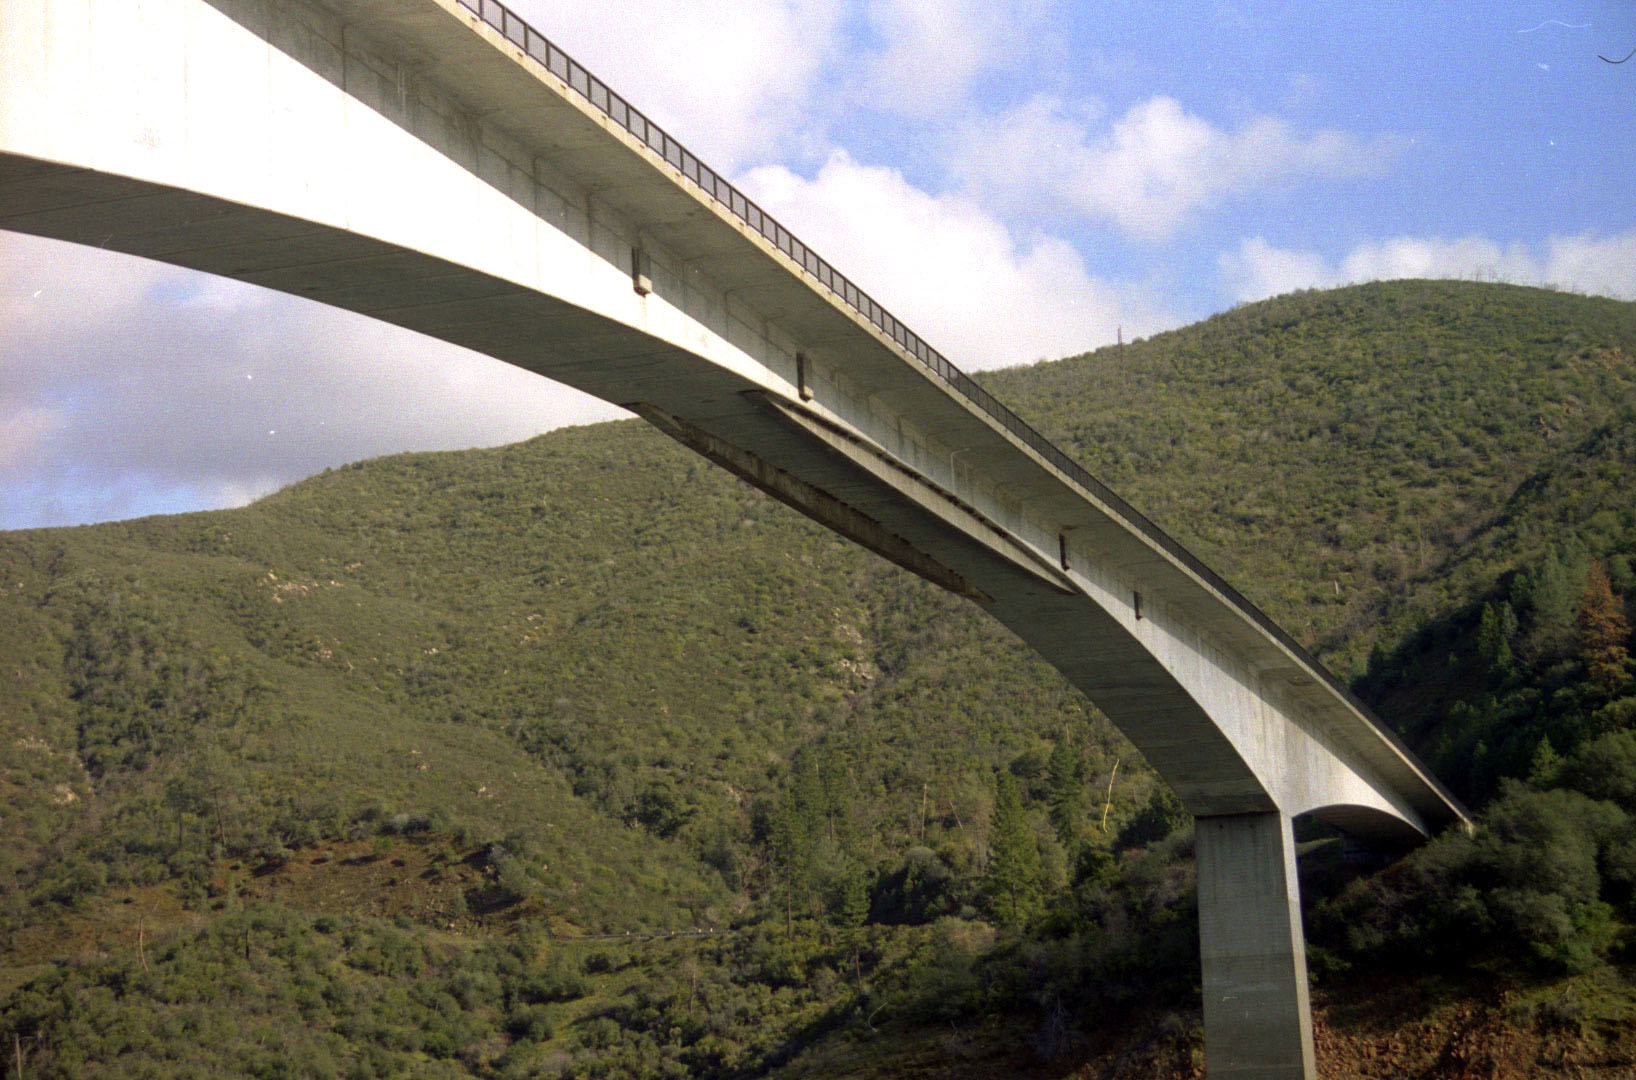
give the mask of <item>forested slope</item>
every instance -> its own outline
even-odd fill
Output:
[[[1406,605],[1401,593],[1422,579],[1443,580],[1448,561],[1464,557],[1471,534],[1499,515],[1519,484],[1563,455],[1630,405],[1636,370],[1636,311],[1631,304],[1521,287],[1453,282],[1388,282],[1335,290],[1304,292],[1241,307],[1178,331],[1075,358],[987,375],[989,387],[1246,593],[1345,677],[1358,673],[1378,633],[1399,634],[1415,612],[1437,613],[1462,597],[1423,589]]]
[[[388,458],[326,472],[242,510],[0,536],[0,882],[10,934],[0,1032],[32,1048],[28,1076],[153,1069],[176,1075],[759,1075],[771,1071],[919,1075],[1028,1066],[1056,1076],[1128,1060],[1187,1073],[1198,1045],[1189,834],[1175,802],[1096,711],[980,611],[854,549],[635,424],[568,430],[498,450]],[[1305,861],[1320,1001],[1333,972],[1450,986],[1413,1006],[1432,1018],[1479,998],[1512,1029],[1567,1031],[1600,1053],[1627,1055],[1636,835],[1636,692],[1627,655],[1636,531],[1636,305],[1507,286],[1403,282],[1287,296],[1120,348],[984,377],[992,388],[1335,665],[1487,818],[1476,838],[1447,837],[1381,875],[1362,877],[1316,829]],[[1325,1024],[1328,1053],[1367,1037],[1343,1008]],[[1437,957],[1429,972],[1391,968],[1405,948]]]

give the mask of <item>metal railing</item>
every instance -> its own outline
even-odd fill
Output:
[[[457,0],[592,105],[644,143],[712,199],[795,261],[807,274],[882,331],[944,384],[991,418],[1096,497],[1141,534],[1200,577],[1323,678],[1334,689],[1368,717],[1373,715],[1342,683],[1277,624],[1206,565],[938,352],[752,201],[594,75],[497,0]],[[1401,749],[1405,749],[1394,733],[1375,723]]]

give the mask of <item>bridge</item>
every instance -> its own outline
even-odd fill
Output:
[[[637,109],[494,0],[0,0],[0,227],[114,249],[309,297],[477,350],[625,406],[685,445],[844,536],[983,607],[1049,660],[1126,734],[1195,816],[1207,1062],[1212,1077],[1313,1077],[1314,1064],[1291,819],[1311,814],[1358,835],[1408,842],[1465,819],[1459,804],[1331,674],[1238,592],[1044,438]]]

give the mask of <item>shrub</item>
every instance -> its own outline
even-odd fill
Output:
[[[506,1017],[506,1032],[515,1039],[542,1042],[551,1039],[556,1031],[547,1008],[540,1005],[525,1005],[514,1009]]]
[[[1572,790],[1536,791],[1508,781],[1471,838],[1454,831],[1415,852],[1383,874],[1353,883],[1333,903],[1322,905],[1314,916],[1315,937],[1322,943],[1341,943],[1355,955],[1441,956],[1465,961],[1484,955],[1507,963],[1521,960],[1552,971],[1584,971],[1596,966],[1612,947],[1616,932],[1612,909],[1604,897],[1603,866],[1623,868],[1622,846],[1630,830],[1629,818],[1619,807]]]
[[[1621,730],[1602,735],[1580,746],[1564,766],[1561,774],[1564,784],[1595,799],[1608,800],[1631,812],[1636,812],[1636,730]],[[1628,699],[1635,706],[1636,699]]]
[[[1189,816],[1174,792],[1162,782],[1155,782],[1147,803],[1120,831],[1115,846],[1120,850],[1153,845],[1189,824]]]
[[[533,1004],[570,1001],[584,996],[588,991],[587,983],[581,975],[568,969],[565,964],[555,964],[548,968],[531,972],[518,983],[514,992],[516,998],[523,1002]]]

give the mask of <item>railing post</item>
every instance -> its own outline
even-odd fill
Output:
[[[1206,1066],[1208,1080],[1315,1080],[1314,1050],[1292,824],[1281,812],[1202,817],[1195,819]]]

